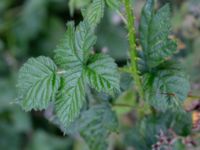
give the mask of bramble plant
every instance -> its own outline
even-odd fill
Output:
[[[134,85],[138,95],[138,101],[136,107],[145,111],[150,111],[150,114],[154,114],[161,119],[164,112],[181,112],[183,101],[187,98],[190,87],[188,79],[178,62],[171,58],[176,51],[176,43],[173,39],[169,38],[170,30],[170,8],[168,4],[156,11],[154,8],[154,0],[148,0],[143,8],[141,18],[139,29],[139,39],[141,48],[136,47],[136,33],[134,25],[135,20],[132,8],[132,2],[129,0],[94,0],[83,9],[82,8],[83,20],[75,27],[74,22],[68,22],[66,32],[55,50],[54,61],[48,57],[42,56],[35,58],[31,58],[20,68],[17,86],[18,90],[18,102],[22,107],[26,111],[47,109],[50,104],[54,104],[55,113],[60,125],[65,133],[70,134],[79,133],[85,140],[91,150],[105,150],[107,146],[106,138],[110,135],[111,132],[119,131],[119,127],[116,113],[113,111],[112,106],[121,106],[119,104],[107,101],[102,101],[90,102],[87,97],[89,89],[94,89],[98,92],[102,92],[114,97],[121,93],[120,82],[120,71],[130,74],[134,81]],[[129,53],[130,59],[127,66],[119,69],[113,58],[105,54],[92,52],[93,47],[98,39],[95,35],[95,28],[97,27],[104,15],[104,10],[106,6],[115,10],[123,19],[128,31],[129,49]],[[149,118],[142,122],[148,128],[155,128],[153,124],[153,119]],[[120,7],[125,7],[126,18],[120,12]],[[152,148],[162,146],[162,144],[153,143]],[[138,147],[138,149],[151,149],[143,144],[144,148]],[[158,130],[157,134],[161,136],[165,134]],[[69,1],[73,9],[73,0]],[[138,130],[143,127],[139,125]],[[127,105],[121,104],[122,107]],[[178,119],[174,116],[174,120]]]

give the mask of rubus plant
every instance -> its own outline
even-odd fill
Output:
[[[177,111],[181,110],[183,102],[187,97],[190,87],[187,77],[177,61],[170,59],[176,51],[176,42],[169,38],[170,30],[170,8],[167,4],[156,12],[154,8],[154,0],[147,0],[142,12],[139,30],[141,49],[136,46],[136,33],[134,25],[135,20],[132,8],[132,2],[129,0],[93,0],[89,5],[82,10],[83,20],[77,26],[72,22],[67,22],[67,30],[60,42],[55,50],[54,61],[48,57],[42,56],[35,58],[31,58],[20,68],[17,86],[19,93],[18,98],[18,102],[25,111],[46,109],[52,103],[54,107],[56,116],[64,130],[64,132],[72,134],[78,132],[85,140],[91,150],[103,150],[107,148],[106,139],[111,132],[118,131],[118,123],[116,115],[112,108],[113,103],[106,101],[99,101],[91,103],[87,100],[88,92],[90,88],[94,89],[98,92],[103,92],[112,96],[120,93],[120,76],[119,71],[129,73],[132,77],[139,96],[139,107],[145,109],[147,105],[154,112]],[[128,31],[129,49],[129,53],[130,59],[128,65],[122,68],[118,68],[114,60],[109,56],[105,54],[92,52],[93,47],[98,39],[95,35],[95,29],[104,15],[105,5],[117,11],[123,19]],[[126,18],[120,12],[120,7],[125,7]]]

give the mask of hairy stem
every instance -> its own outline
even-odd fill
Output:
[[[132,75],[134,79],[136,86],[137,89],[140,96],[140,98],[143,102],[144,98],[143,90],[140,77],[138,73],[139,73],[137,66],[137,62],[136,47],[136,36],[134,24],[135,24],[134,18],[135,20],[134,15],[132,9],[130,0],[124,0],[125,9],[127,17],[127,21],[128,35],[129,43],[130,47],[130,51],[131,67]]]

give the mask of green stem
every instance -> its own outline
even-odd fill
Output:
[[[131,68],[127,67],[120,67],[119,66],[118,71],[123,73],[127,73],[131,74],[132,73]]]
[[[200,99],[200,96],[194,95],[190,95],[189,93],[188,98],[194,99],[198,100],[196,99]]]
[[[124,0],[125,9],[127,17],[127,21],[128,35],[130,48],[130,52],[131,66],[132,75],[135,81],[136,87],[140,96],[140,98],[142,101],[143,103],[144,97],[143,90],[140,77],[138,73],[139,72],[137,67],[137,63],[136,46],[136,36],[134,24],[135,24],[134,15],[132,9],[130,0]]]
[[[133,108],[134,106],[126,104],[118,103],[114,104],[113,103],[113,107],[124,107]]]

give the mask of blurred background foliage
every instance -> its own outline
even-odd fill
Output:
[[[86,150],[87,147],[78,135],[72,136],[63,136],[63,134],[57,126],[51,122],[52,108],[50,108],[44,112],[34,112],[26,113],[21,110],[21,108],[13,103],[16,97],[16,90],[15,86],[18,68],[29,58],[43,55],[52,57],[56,45],[61,37],[62,37],[66,27],[66,21],[74,20],[76,24],[82,19],[80,8],[87,6],[90,0],[0,0],[0,150]],[[168,132],[169,129],[173,129],[178,135],[186,137],[192,133],[192,127],[194,123],[194,111],[198,114],[200,101],[197,97],[195,102],[186,102],[185,109],[191,111],[190,113],[176,114],[171,112],[163,114],[149,114],[148,107],[133,109],[117,106],[113,108],[117,113],[120,121],[120,134],[113,134],[109,139],[109,150],[149,150],[152,145],[156,143],[159,136],[156,135]],[[177,53],[174,59],[179,59],[182,63],[190,77],[191,85],[191,94],[196,95],[200,94],[200,0],[157,0],[157,8],[169,2],[171,6],[172,18],[172,37],[176,39],[178,43],[178,48]],[[106,9],[104,18],[96,31],[98,36],[98,40],[94,51],[101,51],[110,55],[115,59],[119,66],[126,65],[128,58],[128,51],[127,34],[122,21],[119,15],[111,10]],[[91,91],[91,99],[104,100],[135,106],[137,96],[132,88],[134,83],[128,74],[121,74],[121,85],[122,93],[120,97],[113,99],[103,94],[98,94],[94,91]],[[198,149],[198,139],[192,140],[184,145],[178,139],[173,146],[173,150],[180,150],[189,149],[193,150]],[[133,4],[136,17],[136,28],[138,28],[140,17],[140,12],[145,0],[134,0]]]

